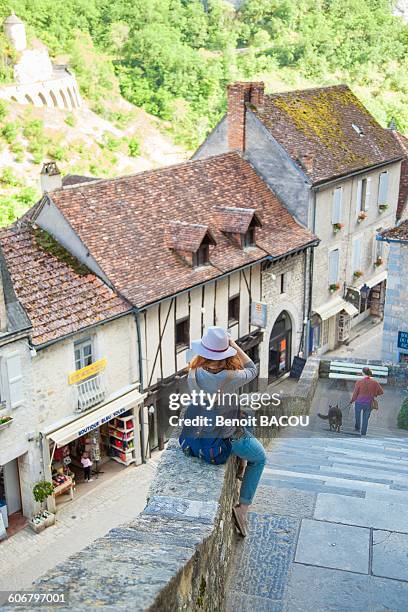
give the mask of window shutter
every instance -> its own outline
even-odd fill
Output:
[[[379,185],[378,200],[378,204],[387,204],[388,194],[388,172],[382,172],[379,177]]]
[[[339,250],[335,249],[330,252],[329,257],[329,284],[333,284],[338,281],[339,269]]]
[[[342,191],[342,187],[338,188],[336,188],[333,193],[332,214],[332,223],[340,223],[341,221]]]
[[[20,355],[16,353],[7,357],[7,370],[9,390],[11,409],[15,408],[22,404],[24,399],[23,380]]]
[[[361,259],[361,237],[359,237],[354,239],[353,244],[352,265],[352,272],[354,272],[360,269]]]
[[[369,208],[370,199],[371,193],[371,185],[372,177],[371,179],[370,177],[366,179],[366,189],[364,205],[364,209],[366,212]]]
[[[357,214],[359,214],[361,210],[361,206],[362,190],[362,180],[358,180],[357,185],[357,191],[356,210]]]

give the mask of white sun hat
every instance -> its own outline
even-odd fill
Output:
[[[235,348],[229,345],[229,337],[227,332],[224,328],[215,326],[209,326],[201,339],[192,341],[192,350],[198,355],[211,360],[222,360],[234,356],[237,352]]]

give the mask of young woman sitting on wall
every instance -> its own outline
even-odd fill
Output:
[[[189,364],[188,380],[190,391],[203,392],[210,396],[219,395],[220,400],[214,408],[213,413],[220,415],[227,421],[239,419],[239,405],[237,398],[238,390],[257,376],[257,368],[253,362],[228,334],[225,329],[213,326],[208,328],[201,339],[192,342],[192,348],[196,355]],[[233,508],[233,515],[236,525],[242,536],[247,536],[247,513],[252,502],[266,462],[266,455],[262,445],[249,430],[240,426],[224,424],[219,427],[214,423],[205,428],[204,437],[208,440],[223,440],[230,452],[246,462],[242,473],[237,475],[242,480],[239,505]],[[180,442],[185,449],[181,435]],[[199,451],[196,456],[204,456]],[[211,463],[223,462],[215,460]]]

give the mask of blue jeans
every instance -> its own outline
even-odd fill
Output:
[[[361,435],[366,435],[369,420],[372,409],[371,410],[371,405],[355,402],[355,429],[360,430],[361,416],[361,412],[362,414]]]
[[[239,439],[231,439],[232,449],[232,453],[248,462],[245,471],[240,491],[240,503],[247,505],[251,504],[255,495],[266,461],[266,454],[262,445],[252,434],[247,431],[245,435]]]

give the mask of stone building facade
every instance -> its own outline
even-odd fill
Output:
[[[13,13],[5,20],[3,25],[5,33],[13,49],[18,52],[19,56],[18,62],[14,65],[14,76],[15,84],[0,87],[0,99],[16,102],[20,104],[28,104],[38,107],[55,107],[64,110],[72,110],[80,107],[82,102],[77,83],[75,77],[66,65],[53,65],[49,57],[47,48],[39,41],[34,41],[28,49],[24,23]]]
[[[408,364],[408,315],[407,311],[408,297],[408,221],[404,221],[400,225],[381,233],[378,237],[380,241],[389,243],[389,250],[388,275],[384,317],[384,326],[382,346],[382,359],[390,362]]]
[[[380,127],[347,87],[341,86],[265,95],[261,83],[234,83],[228,86],[228,112],[194,155],[195,160],[236,148],[240,150],[298,221],[319,237],[320,243],[310,264],[312,279],[312,306],[307,337],[308,352],[323,353],[348,339],[351,328],[369,314],[382,315],[386,273],[386,254],[375,242],[376,230],[392,226],[396,215],[402,151],[391,132]],[[360,296],[363,285],[369,289],[368,299]]]

